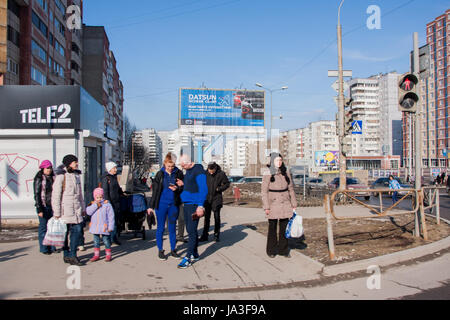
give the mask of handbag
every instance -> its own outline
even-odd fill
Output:
[[[64,245],[67,228],[66,224],[60,219],[56,219],[52,217],[48,222],[47,225],[47,231],[43,240],[43,245],[46,246],[53,246],[57,248],[62,248]]]
[[[285,237],[288,239],[294,238],[298,238],[302,237],[304,233],[303,222],[303,221],[302,217],[294,212],[293,216],[288,223],[287,227],[286,228]]]

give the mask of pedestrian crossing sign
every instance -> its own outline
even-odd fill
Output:
[[[361,121],[354,121],[352,124],[352,134],[358,134],[362,135],[362,126],[363,122]]]

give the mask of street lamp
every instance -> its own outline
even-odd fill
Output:
[[[262,88],[270,92],[271,98],[270,117],[270,129],[269,133],[270,149],[272,151],[272,136],[273,112],[272,114],[273,106],[273,92],[282,91],[289,89],[287,88],[289,87],[285,86],[279,89],[270,89],[265,87],[261,84],[259,83],[254,84],[258,87]]]

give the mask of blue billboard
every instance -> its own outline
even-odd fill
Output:
[[[216,89],[193,89],[181,88],[179,100],[180,104],[179,109],[180,125],[187,126],[203,125],[204,126],[220,126],[243,127],[264,127],[265,109],[265,91],[259,91],[236,90]]]

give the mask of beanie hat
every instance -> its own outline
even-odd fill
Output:
[[[109,171],[116,167],[117,167],[116,163],[112,162],[107,162],[105,166],[108,173],[109,173]]]
[[[51,162],[52,161],[46,160],[45,160],[40,164],[39,169],[45,169],[52,168],[53,166]]]
[[[94,199],[97,196],[101,195],[102,197],[104,194],[104,190],[101,188],[96,188],[93,192]]]
[[[71,163],[75,161],[78,162],[78,158],[76,156],[72,155],[66,155],[63,159],[63,165],[64,163],[65,167],[69,167]]]

